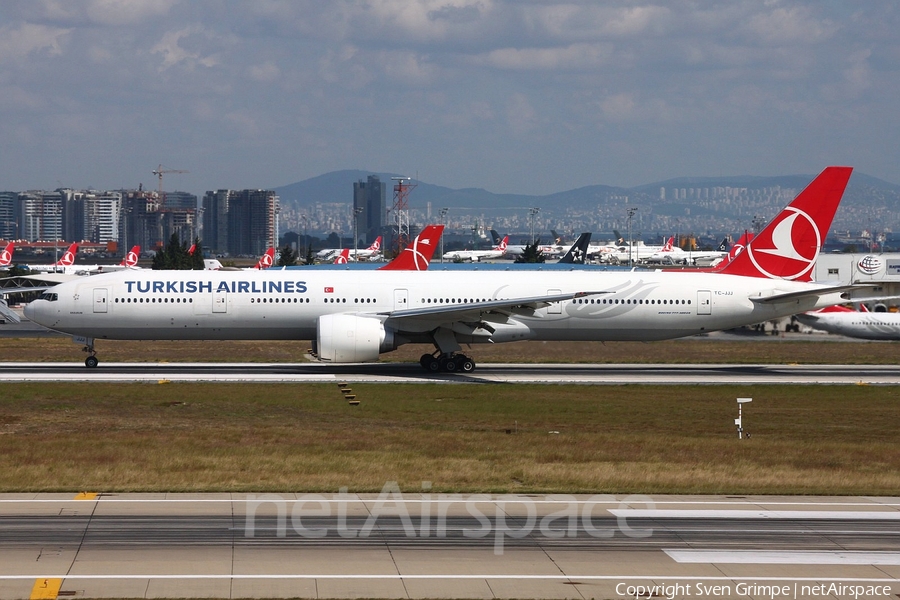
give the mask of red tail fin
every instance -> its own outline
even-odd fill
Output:
[[[344,248],[341,252],[335,259],[333,264],[345,264],[349,263],[349,258],[350,248]]]
[[[5,249],[0,253],[0,267],[5,267],[10,265],[12,261],[12,257],[14,249],[14,242],[9,242]]]
[[[275,251],[273,247],[270,247],[263,256],[262,255],[254,267],[254,268],[259,269],[265,269],[271,267],[274,263],[274,253]]]
[[[378,236],[371,246],[370,244],[370,246],[366,249],[374,252],[379,252],[381,248],[382,238],[382,236]]]
[[[192,244],[189,249],[188,251],[189,255],[193,255],[196,249],[196,244]]]
[[[671,252],[673,251],[674,243],[674,236],[671,236],[666,242],[661,250],[663,252]]]
[[[508,240],[509,236],[507,234],[501,241],[495,249],[501,251],[505,252],[507,250],[508,244]]]
[[[814,264],[824,241],[852,171],[851,167],[832,166],[827,168],[817,177],[747,245],[745,251],[741,252],[719,272],[729,274],[755,277],[810,281]]]
[[[135,267],[138,263],[140,252],[140,246],[135,244],[120,264],[121,266],[130,267]]]
[[[379,270],[411,270],[418,271],[427,270],[430,261],[438,245],[439,240],[444,227],[443,225],[428,225],[420,233],[402,252],[389,263],[379,268]]]
[[[73,242],[63,255],[53,266],[71,266],[74,264],[76,255],[78,250],[78,244]]]

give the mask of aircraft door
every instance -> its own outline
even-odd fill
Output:
[[[223,291],[216,291],[213,295],[213,313],[227,313],[227,292]]]
[[[697,315],[711,315],[711,292],[707,290],[698,290],[698,300]]]
[[[105,288],[95,288],[93,291],[93,313],[108,313],[108,290]]]
[[[562,302],[556,302],[549,305],[548,310],[548,314],[562,314]],[[547,292],[548,295],[557,295],[561,293],[561,289],[549,289]]]
[[[394,289],[394,310],[401,310],[409,308],[408,301],[408,289]]]

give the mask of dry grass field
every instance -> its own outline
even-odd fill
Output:
[[[349,407],[335,385],[176,384],[157,385],[3,384],[0,372],[0,491],[335,491],[345,486],[354,491],[379,491],[386,481],[398,481],[403,490],[416,491],[428,480],[436,492],[745,493],[896,495],[900,489],[900,451],[895,441],[900,392],[892,387],[685,386],[354,385],[361,406]],[[744,341],[724,341],[713,336],[655,343],[518,343],[475,347],[468,352],[479,362],[722,363],[896,363],[900,358],[900,344],[835,342],[825,336],[749,337]],[[101,361],[215,361],[302,362],[308,342],[128,342],[100,340],[97,345]],[[68,338],[5,338],[0,340],[1,361],[80,361],[84,355]],[[744,413],[749,439],[738,441],[733,423],[738,395],[755,398]],[[384,359],[415,362],[427,346],[407,346]]]
[[[0,393],[0,491],[336,491],[345,485],[352,491],[379,491],[386,481],[397,481],[404,491],[417,491],[428,480],[436,492],[744,493],[889,495],[900,491],[900,449],[895,440],[900,391],[887,387],[703,387],[486,385],[482,386],[414,385],[354,385],[361,406],[349,407],[335,385],[130,384],[126,385],[53,384],[3,384]],[[745,427],[753,436],[740,442],[735,433],[736,396],[754,397],[744,412]]]

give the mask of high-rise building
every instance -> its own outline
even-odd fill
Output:
[[[228,252],[228,219],[229,203],[231,196],[231,190],[220,189],[216,191],[207,191],[202,200],[203,211],[202,238],[203,245],[215,254],[220,254]]]
[[[112,241],[119,241],[120,212],[122,205],[122,194],[118,192],[72,192],[66,189],[65,194],[71,218],[67,220],[64,238],[68,240],[77,241],[86,240],[97,243],[106,243]]]
[[[379,177],[375,175],[370,175],[365,182],[361,180],[354,183],[353,209],[357,222],[357,236],[365,235],[365,244],[371,244],[378,236],[383,234],[383,230],[385,223],[385,200],[386,188],[385,183],[381,182]]]
[[[18,194],[18,206],[19,238],[29,241],[42,241],[65,240],[64,222],[66,205],[63,196],[60,192],[27,191]]]
[[[0,239],[8,240],[18,239],[18,220],[17,215],[18,193],[14,192],[4,192],[0,191]]]
[[[215,253],[222,254],[256,256],[261,255],[270,247],[276,246],[278,241],[277,218],[279,207],[279,197],[271,190],[249,190],[229,190],[207,191],[203,199],[203,244]]]

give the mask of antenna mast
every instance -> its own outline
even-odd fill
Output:
[[[409,193],[418,185],[408,183],[413,180],[409,177],[392,177],[391,179],[396,182],[393,188],[393,204],[391,210],[393,213],[393,221],[392,226],[394,235],[393,246],[396,255],[400,253],[410,243],[409,220],[408,199]]]

